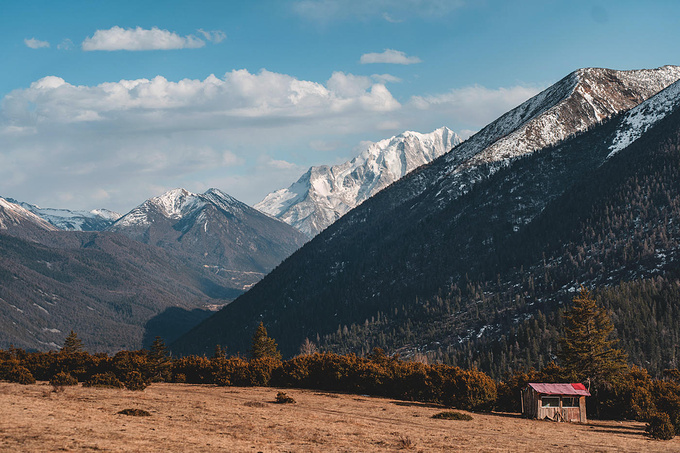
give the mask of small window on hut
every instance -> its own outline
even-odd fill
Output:
[[[542,400],[542,407],[559,407],[559,402],[560,398],[558,397],[542,397],[541,402]]]
[[[562,402],[563,400],[563,407],[579,407],[579,399],[576,397],[563,397]]]

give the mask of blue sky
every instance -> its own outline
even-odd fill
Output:
[[[630,69],[679,64],[680,2],[672,1],[313,0],[277,1],[4,1],[0,2],[0,52],[4,68],[0,76],[0,195],[46,206],[85,209],[104,207],[125,212],[149,197],[178,186],[199,192],[215,186],[252,205],[269,192],[289,185],[311,165],[339,163],[356,155],[365,141],[375,141],[409,130],[428,132],[445,125],[466,136],[575,69],[590,66]]]

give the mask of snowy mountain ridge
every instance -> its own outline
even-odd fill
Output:
[[[154,221],[154,216],[158,214],[168,219],[179,220],[191,215],[207,205],[212,204],[233,215],[243,212],[243,208],[251,209],[241,202],[218,189],[212,188],[202,194],[195,194],[183,188],[176,188],[156,197],[152,197],[120,218],[110,229],[114,231],[122,227],[139,226],[148,225]]]
[[[494,121],[437,161],[425,171],[411,177],[392,197],[396,204],[415,197],[432,187],[437,187],[435,203],[442,204],[469,191],[475,183],[488,177],[513,159],[555,144],[598,124],[606,119],[635,107],[680,79],[680,66],[664,66],[654,69],[623,71],[599,68],[587,68],[576,70],[545,90]]]
[[[15,200],[11,198],[6,198],[10,202],[16,204],[62,230],[73,231],[96,231],[104,229],[121,217],[119,213],[105,209],[97,209],[89,211],[83,211],[55,208],[45,208],[28,203]]]
[[[7,199],[0,197],[0,230],[8,230],[13,227],[24,227],[28,224],[46,231],[56,231],[59,229],[42,218],[31,212],[22,206]]]
[[[629,145],[640,137],[651,127],[671,113],[680,105],[680,81],[677,81],[664,90],[660,92],[626,113],[622,119],[621,124],[613,141],[609,148],[611,152],[608,157],[612,156]]]
[[[350,161],[334,166],[313,166],[297,181],[287,188],[270,193],[254,207],[289,224],[311,237],[317,234],[350,210],[414,169],[435,159],[462,142],[461,138],[448,128],[443,127],[426,134],[409,131],[373,144],[365,151]]]

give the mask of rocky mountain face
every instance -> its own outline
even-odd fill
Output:
[[[427,134],[408,131],[396,136],[370,145],[368,149],[352,160],[335,166],[313,166],[296,182],[289,187],[269,194],[254,207],[293,226],[311,238],[327,227],[353,208],[416,168],[429,162],[444,154],[462,142],[461,138],[448,128],[444,127]]]
[[[306,238],[295,229],[252,208],[217,189],[211,189],[203,194],[195,194],[182,189],[175,189],[157,197],[151,198],[119,219],[107,229],[144,243],[156,246],[176,254],[192,265],[206,270],[221,277],[234,289],[243,290],[251,286],[303,244]]]
[[[121,214],[105,209],[98,209],[90,211],[74,211],[66,209],[49,208],[45,208],[8,198],[6,200],[20,206],[53,225],[61,230],[72,231],[99,231],[103,230],[114,223],[117,219],[121,217]]]
[[[46,232],[59,230],[58,228],[52,225],[43,219],[8,199],[0,197],[0,233],[8,234],[28,239],[34,239],[41,236]]]
[[[675,170],[680,142],[680,112],[676,111],[678,66],[641,71],[579,70],[508,113],[442,157],[414,171],[343,216],[237,300],[179,339],[172,348],[178,353],[211,351],[215,344],[226,345],[230,351],[246,351],[252,330],[262,320],[286,355],[294,355],[304,338],[317,339],[324,347],[338,351],[367,352],[375,345],[407,353],[417,351],[436,355],[438,359],[490,368],[503,361],[534,367],[549,356],[547,316],[569,300],[578,285],[607,286],[623,281],[632,282],[674,272],[680,247],[680,214]],[[547,340],[522,356],[515,343],[528,341],[519,334],[534,326]],[[620,312],[621,337],[635,330],[625,320],[636,318],[629,306]],[[650,309],[648,323],[665,323],[676,331],[680,328],[680,318],[655,318]],[[616,144],[636,134],[638,139],[619,149]],[[641,351],[638,360],[648,360]]]

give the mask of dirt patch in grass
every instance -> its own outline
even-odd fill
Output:
[[[295,389],[254,388],[232,388],[183,384],[154,384],[142,392],[74,386],[45,398],[42,391],[52,389],[47,383],[24,385],[1,382],[0,390],[0,451],[36,452],[40,451],[85,450],[165,452],[170,451],[204,452],[221,451],[239,452],[250,451],[274,452],[287,451],[323,452],[348,451],[420,451],[429,452],[536,451],[605,452],[680,451],[680,437],[666,442],[652,440],[644,436],[644,423],[632,422],[599,421],[585,425],[526,420],[512,414],[473,414],[473,420],[463,423],[451,423],[431,418],[443,409],[417,405],[398,406],[390,399],[361,396],[361,401],[356,401],[357,395],[331,394]],[[117,413],[129,407],[141,407],[150,412],[152,417],[123,417]],[[270,404],[279,389],[294,398],[298,404]]]

